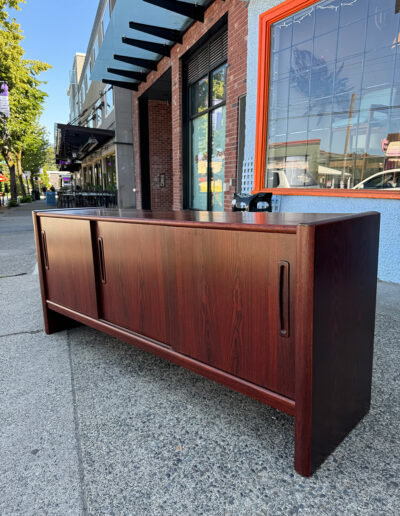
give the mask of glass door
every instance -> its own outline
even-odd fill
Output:
[[[189,86],[189,119],[190,141],[190,176],[189,181],[190,185],[189,208],[197,210],[224,211],[225,146],[226,110],[225,102],[226,92],[226,63],[207,74],[197,81]]]

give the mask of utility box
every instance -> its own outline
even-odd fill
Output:
[[[46,205],[51,206],[56,206],[56,192],[50,191],[46,191]]]

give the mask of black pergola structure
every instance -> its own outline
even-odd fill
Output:
[[[104,69],[108,76],[101,79],[103,83],[110,85],[137,91],[140,83],[146,81],[146,77],[152,70],[156,70],[158,62],[165,56],[169,57],[171,49],[176,43],[182,43],[182,36],[194,22],[204,22],[204,12],[214,0],[207,0],[201,4],[194,3],[177,0],[142,0],[144,4],[150,4],[162,10],[171,12],[180,15],[182,30],[164,26],[153,25],[150,15],[147,23],[142,23],[126,20],[126,28],[153,36],[155,40],[131,38],[121,34],[123,42],[126,46],[126,53],[113,54],[111,63],[115,66],[109,66]],[[116,61],[140,67],[141,71],[123,69],[115,67]],[[137,53],[138,49],[145,50],[154,54],[154,57],[144,58],[142,53]],[[146,18],[146,11],[144,8],[141,12],[141,19]],[[164,39],[164,43],[157,42],[159,38]],[[115,80],[107,74],[116,75]],[[121,26],[125,23],[121,20]]]
[[[99,149],[106,143],[112,139],[115,135],[114,131],[110,130],[101,129],[64,124],[57,124],[56,129],[55,155],[56,163],[60,165],[60,170],[67,170],[72,172],[80,170],[81,162],[85,157]]]

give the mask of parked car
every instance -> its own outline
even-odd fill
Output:
[[[388,170],[377,173],[367,178],[359,183],[352,188],[355,189],[383,189],[400,190],[400,168]]]

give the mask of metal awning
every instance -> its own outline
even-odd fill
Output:
[[[139,83],[146,80],[147,73],[157,68],[157,63],[165,56],[169,56],[171,47],[176,43],[181,42],[183,34],[194,21],[203,21],[205,8],[214,0],[117,0],[113,12],[91,74],[91,80],[97,81],[134,90],[137,90]]]
[[[77,126],[66,124],[56,124],[55,151],[56,162],[62,166],[67,166],[71,171],[74,167],[72,165],[77,164],[88,155],[98,149],[115,136],[114,131],[101,129]]]

